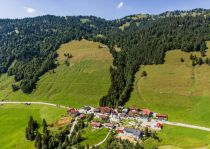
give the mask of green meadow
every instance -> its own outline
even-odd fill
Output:
[[[90,146],[92,146],[102,141],[106,137],[108,133],[108,129],[107,128],[97,129],[93,129],[91,126],[86,128],[83,131],[83,133],[82,138],[84,139],[81,143],[82,145],[87,146],[87,144]]]
[[[202,66],[196,65],[194,68],[190,59],[190,53],[183,52],[179,50],[174,50],[166,53],[165,62],[164,64],[157,65],[153,65],[141,66],[141,70],[136,74],[135,78],[134,89],[132,93],[131,98],[127,104],[129,106],[137,106],[141,108],[149,108],[154,111],[168,115],[170,121],[174,121],[210,127],[209,118],[210,120],[210,76],[209,78],[210,70],[210,66],[206,64],[200,65]],[[148,75],[145,77],[141,77],[142,71],[146,71]],[[206,53],[206,57],[210,58],[210,50],[208,49]],[[199,56],[201,53],[193,53]],[[183,57],[184,62],[179,61]],[[210,42],[207,43],[210,49]]]
[[[38,82],[35,90],[30,94],[24,94],[20,91],[12,92],[11,85],[14,81],[12,77],[9,77],[5,74],[0,77],[0,88],[1,90],[0,95],[0,99],[7,99],[11,101],[42,101],[65,105],[73,107],[80,107],[86,105],[98,106],[99,100],[102,96],[106,94],[110,85],[110,78],[109,69],[112,62],[112,57],[107,48],[99,48],[100,43],[84,40],[79,41],[74,41],[64,44],[57,50],[58,56],[57,60],[58,66],[54,71],[50,71],[43,75]],[[73,57],[68,60],[69,66],[64,63],[67,59],[64,54],[70,53]]]
[[[21,104],[16,104],[14,105],[1,105],[0,108],[0,122],[1,120],[0,127],[0,148],[3,149],[30,149],[34,148],[34,143],[25,139],[25,131],[30,116],[33,116],[35,120],[37,120],[40,125],[42,123],[42,119],[45,118],[48,123],[51,123],[57,119],[62,115],[66,115],[66,110],[55,107],[38,105],[31,105],[29,106]]]
[[[161,149],[204,149],[208,149],[210,146],[210,134],[209,132],[193,129],[180,127],[164,125],[164,128],[156,134],[159,138],[159,140],[151,139],[151,138],[145,141],[142,145],[146,148],[157,147]]]

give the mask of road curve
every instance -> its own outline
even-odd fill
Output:
[[[14,102],[1,101],[0,104],[24,104],[28,103],[32,104],[43,105],[53,106],[55,107],[68,109],[69,107],[56,104],[44,102],[32,102],[28,101],[27,103],[27,101],[23,102],[14,101]],[[185,124],[176,122],[172,122],[166,121],[162,123],[165,124],[174,126],[185,127],[195,129],[206,131],[210,132],[210,128],[199,126],[189,124]],[[100,141],[101,145],[105,139],[106,140],[109,134],[110,133],[108,133],[106,138],[101,142]],[[96,145],[98,145],[97,143]]]
[[[74,128],[78,121],[78,117],[76,117],[75,120],[72,125],[69,132],[70,132],[68,136],[70,138],[74,130]]]
[[[109,135],[110,135],[111,131],[109,131],[105,138],[103,138],[105,139],[100,142],[94,145],[95,146],[99,146],[105,142]]]

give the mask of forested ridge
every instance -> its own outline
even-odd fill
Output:
[[[210,10],[196,9],[191,11],[180,11],[168,12],[158,15],[146,15],[137,19],[132,19],[135,15],[129,16],[121,19],[109,21],[99,18],[91,16],[60,17],[47,15],[33,18],[17,19],[13,20],[9,19],[0,19],[0,74],[5,73],[15,76],[16,84],[10,85],[16,90],[20,89],[26,93],[30,93],[36,86],[39,77],[49,70],[56,67],[56,49],[63,43],[73,40],[79,40],[83,38],[90,40],[99,41],[109,46],[111,52],[114,58],[113,64],[110,68],[111,79],[112,83],[107,95],[101,98],[100,105],[106,105],[113,106],[122,105],[129,100],[130,93],[132,90],[134,75],[141,64],[159,64],[164,62],[164,56],[166,51],[178,48],[188,52],[193,51],[200,51],[204,53],[206,48],[205,41],[210,39]],[[131,23],[130,26],[125,28],[123,31],[118,28],[127,22]],[[119,53],[115,49],[116,45],[122,49]]]

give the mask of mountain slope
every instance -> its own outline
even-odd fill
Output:
[[[206,64],[200,65],[202,66],[197,65],[193,67],[190,58],[190,53],[182,52],[179,50],[174,50],[167,53],[165,59],[165,63],[160,65],[154,65],[142,66],[142,69],[138,72],[136,74],[134,86],[134,90],[132,93],[131,98],[127,104],[128,106],[136,105],[140,107],[146,107],[158,112],[168,114],[170,121],[177,121],[187,123],[195,124],[210,127],[209,121],[210,117],[210,90],[209,92],[210,85],[210,81],[209,77],[210,71],[210,66]],[[202,59],[210,58],[210,42],[207,42],[209,49],[207,49],[206,56]],[[142,71],[146,71],[148,75],[147,77],[141,77]],[[184,62],[179,61],[183,57]],[[196,53],[196,55],[200,56],[199,52]]]
[[[12,92],[10,85],[13,81],[12,77],[1,76],[1,83],[0,85],[1,91],[0,95],[1,99],[18,100],[26,101],[27,100],[52,102],[55,103],[68,105],[72,107],[80,107],[86,105],[98,106],[99,101],[100,97],[107,93],[110,83],[110,78],[109,69],[112,63],[112,57],[107,48],[98,48],[101,44],[96,42],[92,42],[85,40],[79,41],[73,41],[62,45],[57,51],[58,55],[58,61],[59,65],[54,71],[50,71],[43,75],[38,82],[35,90],[30,94],[25,94],[20,90],[16,92]],[[66,60],[65,54],[70,53],[73,57],[68,60],[70,64],[68,67],[65,62]]]

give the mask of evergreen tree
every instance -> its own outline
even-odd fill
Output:
[[[25,131],[26,135],[26,139],[29,140],[33,141],[35,138],[36,137],[35,132],[38,128],[38,124],[37,123],[33,118],[31,115],[30,118],[28,122],[28,126]]]
[[[147,72],[145,71],[143,71],[141,75],[141,77],[146,77],[147,76]]]
[[[202,65],[203,63],[203,61],[201,57],[199,57],[198,62],[199,65]]]
[[[38,149],[42,149],[42,138],[40,133],[38,131],[36,136],[35,143],[35,147]]]

